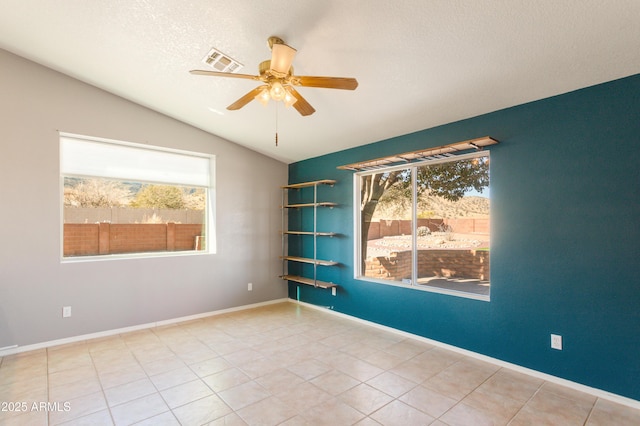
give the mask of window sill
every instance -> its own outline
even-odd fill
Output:
[[[490,295],[488,295],[459,291],[438,287],[426,285],[416,285],[406,284],[396,281],[391,281],[367,278],[365,277],[356,277],[357,280],[365,282],[386,285],[419,291],[434,293],[469,299],[490,302]]]
[[[174,257],[199,256],[216,254],[215,252],[202,250],[197,251],[166,252],[156,252],[136,253],[101,255],[88,256],[66,257],[61,258],[60,262],[63,264],[94,262],[106,261],[123,260],[146,259]]]

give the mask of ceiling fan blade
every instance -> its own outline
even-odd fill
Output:
[[[357,80],[355,78],[333,77],[303,76],[296,76],[292,79],[292,83],[298,85],[307,87],[328,88],[348,90],[353,90],[357,88],[358,84]]]
[[[203,70],[191,70],[190,73],[194,75],[215,76],[236,78],[245,79],[260,80],[260,77],[258,76],[246,74],[240,74],[223,72],[219,72]]]
[[[307,116],[313,114],[315,110],[302,96],[301,94],[292,87],[288,85],[287,89],[291,95],[295,97],[298,100],[292,106],[303,116]]]
[[[235,102],[227,107],[228,110],[237,110],[243,107],[255,98],[263,89],[269,87],[266,85],[262,85],[257,87],[243,96]]]
[[[289,72],[294,58],[297,51],[293,48],[285,44],[272,44],[272,56],[270,66],[272,71],[278,76],[286,76]]]

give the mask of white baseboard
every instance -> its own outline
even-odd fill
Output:
[[[0,348],[0,357],[61,345],[75,343],[86,340],[107,337],[119,334],[162,326],[204,318],[239,311],[285,302],[290,299],[283,298],[254,304],[246,305],[187,316],[154,322],[127,327],[65,338],[22,346],[15,345],[3,348]]]
[[[334,311],[332,308],[315,305],[304,302],[291,299],[286,299],[290,302],[318,310],[379,329],[423,342],[455,352],[502,367],[553,383],[573,389],[603,399],[627,406],[636,409],[640,409],[640,401],[629,398],[558,377],[524,367],[474,352],[444,343],[390,327],[379,324],[342,313]]]

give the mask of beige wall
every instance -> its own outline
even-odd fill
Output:
[[[280,185],[287,183],[287,165],[234,144],[4,51],[0,50],[0,200],[4,206],[17,207],[0,209],[0,224],[0,237],[0,348],[15,345],[26,345],[153,322],[286,297],[286,284],[279,279],[280,227]],[[61,210],[59,183],[59,153],[58,131],[207,153],[216,155],[216,220],[217,254],[67,263],[61,263]],[[72,306],[73,317],[62,319],[62,306]],[[253,282],[253,292],[247,292],[247,282]]]

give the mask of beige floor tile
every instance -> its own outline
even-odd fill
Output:
[[[305,380],[310,380],[327,372],[331,370],[331,366],[327,365],[320,361],[313,359],[309,359],[295,364],[288,367],[288,370],[299,376]]]
[[[47,354],[49,359],[55,358],[57,356],[68,356],[81,353],[88,353],[88,348],[87,341],[81,341],[50,347],[46,349]]]
[[[135,424],[135,426],[180,426],[180,424],[172,412],[164,412],[164,413],[151,417]]]
[[[202,398],[213,394],[213,391],[202,381],[198,379],[193,381],[182,384],[162,391],[161,394],[164,399],[169,406],[172,409],[189,403]]]
[[[229,369],[201,378],[212,390],[219,393],[220,392],[247,382],[251,380],[244,372],[236,368],[229,368]]]
[[[227,360],[221,357],[215,357],[213,358],[204,360],[190,365],[191,370],[195,373],[200,377],[204,377],[231,368],[232,366]]]
[[[276,398],[271,396],[241,409],[236,412],[241,417],[243,421],[249,425],[255,426],[262,425],[266,426],[271,425],[277,425],[297,415],[297,411]]]
[[[543,380],[535,378],[507,369],[502,369],[485,381],[478,389],[486,391],[486,393],[495,394],[507,397],[523,403],[530,399],[540,387],[543,383]]]
[[[333,349],[333,350],[337,350],[353,343],[352,336],[347,333],[343,333],[341,334],[336,334],[325,338],[319,341],[320,343]]]
[[[568,426],[575,425],[584,425],[591,410],[593,404],[584,401],[578,402],[541,389],[525,405],[514,418],[511,424],[515,426],[529,424],[552,425],[558,425],[560,424]]]
[[[246,426],[247,424],[239,415],[233,412],[210,422],[205,425],[209,426]]]
[[[339,395],[338,398],[348,405],[367,415],[368,415],[379,409],[393,400],[393,397],[367,384],[363,383]]]
[[[87,351],[82,351],[84,352],[67,355],[58,355],[49,357],[48,368],[49,375],[50,374],[61,371],[80,368],[93,368],[93,361],[90,355]]]
[[[410,380],[417,384],[419,384],[435,375],[438,371],[428,368],[420,362],[414,359],[410,359],[396,366],[389,370],[395,374]]]
[[[218,354],[223,356],[243,349],[247,349],[249,346],[245,343],[234,338],[233,339],[225,342],[221,342],[214,344],[209,345],[210,348]]]
[[[266,389],[272,394],[277,394],[283,392],[292,387],[304,382],[304,380],[299,376],[285,369],[279,369],[254,380]]]
[[[524,405],[524,401],[518,401],[507,396],[493,392],[490,389],[479,387],[462,400],[464,404],[487,413],[488,417],[494,419],[496,423],[506,423],[513,418]]]
[[[149,377],[157,389],[161,391],[178,385],[198,379],[198,376],[186,365],[177,369],[171,369],[168,371]]]
[[[287,420],[279,425],[277,426],[315,426],[310,423],[303,417],[301,415],[297,415]]]
[[[103,390],[108,404],[111,407],[125,403],[157,392],[156,388],[148,378],[145,378],[124,384]]]
[[[364,382],[372,378],[377,376],[385,371],[382,369],[366,362],[358,359],[354,359],[353,361],[342,364],[336,367],[340,371],[349,375],[357,379],[362,382]]]
[[[576,402],[582,405],[593,406],[595,403],[597,398],[596,396],[577,391],[567,387],[554,383],[548,382],[544,382],[539,390],[544,393],[548,392]]]
[[[371,346],[364,344],[359,341],[357,341],[340,348],[340,351],[347,354],[360,359],[367,360],[369,356],[372,356],[373,354],[381,352],[380,350]],[[325,345],[322,346],[326,347]]]
[[[397,398],[417,386],[417,383],[393,373],[391,371],[387,371],[367,381],[366,383],[391,396]]]
[[[158,393],[154,393],[125,403],[111,408],[111,412],[116,426],[133,424],[169,411],[169,408]]]
[[[275,396],[283,403],[293,408],[299,413],[303,413],[310,408],[318,404],[321,404],[333,398],[333,396],[309,382],[303,382],[303,383],[290,387],[283,391],[276,394]]]
[[[435,374],[458,362],[464,356],[460,354],[440,348],[434,348],[418,355],[412,359],[415,362],[419,363],[422,367]]]
[[[456,400],[460,400],[470,393],[481,384],[478,378],[470,379],[466,377],[456,375],[456,373],[447,369],[446,369],[432,377],[422,383],[422,385],[439,393],[454,399]]]
[[[100,382],[97,377],[95,378],[85,379],[57,386],[49,386],[49,401],[67,401],[84,395],[103,391]]]
[[[186,367],[186,363],[174,354],[173,356],[152,361],[144,363],[141,363],[141,365],[144,370],[149,376],[153,376],[162,373],[175,369]]]
[[[322,424],[393,425],[431,424],[437,426],[497,424],[524,425],[547,425],[628,426],[640,424],[640,410],[606,401],[584,393],[408,338],[301,306],[284,303],[176,324],[7,356],[0,358],[0,401],[70,403],[70,411],[15,413],[0,412],[0,425],[99,425],[139,423],[145,425],[226,425],[268,424],[316,426]]]
[[[30,351],[15,353],[17,354],[6,355],[0,358],[0,367],[2,366],[9,365],[14,362],[23,362],[21,361],[32,362],[37,361],[47,363],[47,348],[42,348],[44,349],[39,349]]]
[[[48,375],[48,380],[49,386],[58,386],[83,380],[93,380],[98,378],[96,370],[91,366],[85,366],[77,368],[69,369],[55,372]]]
[[[218,419],[232,413],[231,408],[227,405],[216,395],[211,395],[177,408],[172,411],[182,426],[200,426]]]
[[[313,407],[305,411],[302,415],[310,424],[320,426],[351,425],[363,419],[365,415],[359,411],[335,398],[329,400]]]
[[[294,357],[287,358],[274,356],[263,358],[254,361],[248,361],[237,366],[241,370],[246,374],[253,379],[256,379],[265,375],[286,367],[292,363],[296,362]]]
[[[360,381],[344,373],[334,370],[332,370],[311,380],[311,383],[331,394],[335,396],[344,392],[360,384]]]
[[[161,361],[165,359],[175,357],[175,353],[167,347],[162,346],[158,347],[147,347],[143,348],[133,351],[133,355],[138,362],[142,364],[147,364],[154,361]]]
[[[98,373],[103,374],[115,371],[123,370],[129,368],[133,368],[140,365],[139,363],[135,358],[132,353],[123,351],[109,351],[109,354],[102,352],[98,352],[91,355],[93,359],[93,364]]]
[[[50,424],[54,425],[87,416],[107,409],[107,404],[103,392],[97,392],[78,397],[65,402],[69,402],[69,410],[54,411],[49,413]]]
[[[124,384],[139,380],[147,377],[147,375],[140,365],[134,365],[120,370],[105,372],[99,374],[98,376],[103,389],[106,389]]]
[[[128,350],[125,342],[120,335],[116,335],[107,337],[94,339],[87,341],[87,348],[90,353],[97,352],[105,350]]]
[[[399,356],[384,351],[376,350],[374,352],[369,354],[363,357],[363,360],[375,366],[384,370],[388,370],[393,368],[397,366],[406,360]]]
[[[27,377],[22,380],[0,385],[0,401],[8,402],[9,401],[37,401],[46,400],[48,393],[48,383],[47,376],[38,375],[33,377]]]
[[[433,346],[413,339],[406,339],[399,342],[393,344],[383,349],[384,351],[395,355],[404,360],[408,360],[425,352],[434,348]]]
[[[217,393],[224,401],[228,405],[234,410],[238,410],[266,398],[270,396],[270,393],[256,382],[250,381]]]
[[[361,420],[353,426],[380,426],[380,423],[376,421],[369,417],[365,417],[365,418]]]
[[[446,368],[443,372],[447,372],[463,381],[474,388],[480,385],[496,373],[501,367],[466,357]]]
[[[0,378],[3,372],[5,374],[19,372],[25,372],[29,374],[42,375],[47,373],[47,364],[48,364],[46,351],[34,351],[34,353],[28,352],[18,354],[4,357],[2,362],[0,364]]]
[[[476,426],[497,426],[506,425],[508,421],[497,420],[488,413],[484,411],[467,405],[461,402],[438,419],[450,426],[467,426],[471,425]],[[538,425],[534,423],[533,425]]]
[[[407,404],[424,412],[435,418],[439,417],[459,402],[456,400],[440,394],[423,386],[419,385],[400,397],[399,399]]]
[[[27,411],[25,412],[15,412],[11,413],[5,412],[0,412],[0,426],[40,426],[47,425],[48,417],[47,412],[31,411]]]
[[[394,400],[394,401],[386,405],[369,416],[374,420],[386,426],[428,425],[434,421],[434,418],[398,400]]]
[[[598,399],[590,415],[586,424],[588,426],[608,426],[613,424],[617,426],[635,426],[640,425],[640,410],[621,405],[613,402],[600,399]]]
[[[70,421],[62,423],[61,426],[110,426],[114,424],[109,410],[102,410],[95,413],[90,414],[86,416],[70,420]]]

